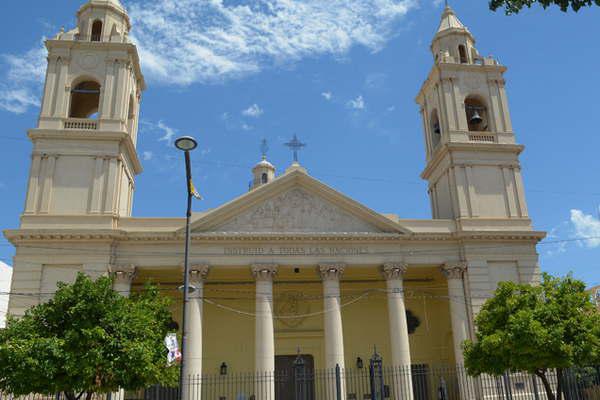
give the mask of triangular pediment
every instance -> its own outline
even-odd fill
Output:
[[[395,222],[384,216],[375,212],[347,197],[299,170],[289,172],[270,183],[248,193],[202,216],[192,223],[192,232],[241,233],[396,233],[401,234],[409,232]]]

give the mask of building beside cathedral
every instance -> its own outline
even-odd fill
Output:
[[[517,143],[511,120],[503,75],[507,67],[478,53],[472,33],[461,23],[451,8],[446,7],[431,45],[432,67],[415,99],[420,107],[426,151],[421,178],[427,180],[432,219],[401,219],[395,214],[375,212],[310,176],[310,170],[295,162],[281,173],[265,158],[254,167],[252,190],[215,209],[197,213],[192,216],[191,281],[195,289],[189,313],[191,343],[187,353],[193,373],[218,373],[223,364],[231,371],[271,371],[289,367],[299,348],[312,369],[355,366],[358,359],[368,360],[375,345],[388,366],[462,364],[461,343],[474,335],[474,317],[500,281],[538,283],[540,273],[536,245],[545,235],[533,229],[527,208],[519,158],[524,147]],[[9,312],[18,316],[53,292],[58,281],[71,281],[80,270],[91,276],[115,275],[115,288],[125,295],[140,289],[148,279],[158,283],[174,299],[173,316],[178,322],[180,315],[184,231],[184,218],[148,218],[131,216],[136,177],[143,169],[136,149],[140,100],[146,87],[136,47],[127,36],[131,28],[127,12],[118,0],[90,0],[77,11],[77,27],[47,40],[48,66],[38,125],[27,133],[33,144],[26,201],[19,228],[3,232],[16,249],[11,291],[41,295],[10,298]]]

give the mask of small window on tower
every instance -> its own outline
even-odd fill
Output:
[[[439,143],[441,139],[441,129],[438,115],[437,110],[434,109],[431,114],[431,123],[430,127],[431,135],[431,142],[432,148],[436,148]]]
[[[261,177],[261,181],[263,185],[264,184],[268,183],[268,175],[267,173],[263,173]]]
[[[463,64],[468,63],[468,59],[466,49],[464,45],[459,45],[458,48],[459,52],[460,62],[461,63]]]
[[[91,39],[91,41],[101,41],[102,31],[103,26],[102,21],[98,20],[95,20],[92,26]]]
[[[488,131],[488,120],[487,109],[483,101],[482,102],[479,98],[470,96],[465,99],[465,109],[467,122],[469,131]]]
[[[97,114],[99,108],[100,94],[100,86],[98,83],[91,81],[85,81],[77,85],[71,91],[70,118],[94,118]]]

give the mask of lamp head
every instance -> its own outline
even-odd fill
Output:
[[[189,151],[193,150],[198,146],[197,142],[193,137],[189,136],[183,136],[175,140],[175,146],[180,150],[185,151]]]

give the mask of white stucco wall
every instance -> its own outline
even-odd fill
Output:
[[[10,286],[12,274],[12,268],[6,264],[0,261],[0,328],[3,328],[5,325],[5,320],[8,307],[8,296],[3,294],[10,291]]]

